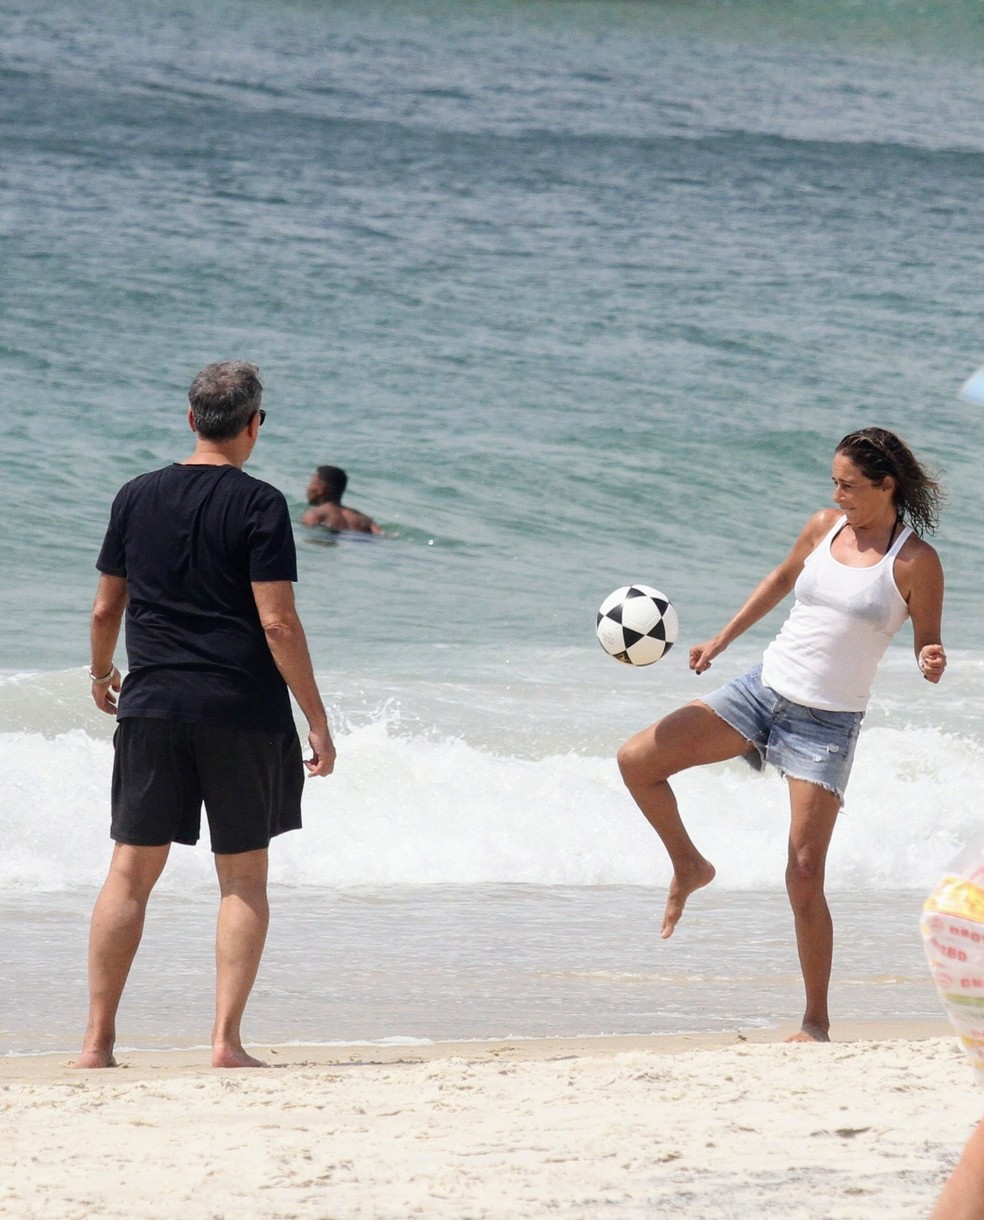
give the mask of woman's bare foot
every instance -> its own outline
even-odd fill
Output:
[[[689,896],[698,889],[708,885],[715,878],[716,870],[709,862],[701,856],[698,864],[685,872],[679,871],[675,872],[670,884],[661,935],[663,939],[670,938],[683,913],[685,904]]]
[[[828,1030],[819,1025],[804,1021],[801,1029],[785,1039],[786,1042],[795,1043],[813,1042],[818,1043],[826,1043],[830,1041]]]

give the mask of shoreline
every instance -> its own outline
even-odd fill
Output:
[[[0,1216],[34,1220],[209,1220],[236,1215],[255,1220],[325,1220],[402,1220],[417,1214],[432,1220],[515,1220],[536,1217],[703,1220],[708,1216],[785,1220],[924,1220],[984,1107],[967,1059],[945,1021],[845,1021],[830,1044],[785,1044],[790,1029],[709,1034],[336,1046],[249,1046],[274,1070],[213,1070],[205,1048],[119,1052],[119,1069],[79,1071],[65,1054],[0,1059]]]
[[[659,1055],[674,1055],[748,1045],[782,1045],[796,1027],[791,1023],[776,1028],[644,1035],[568,1035],[493,1039],[316,1043],[293,1042],[280,1044],[245,1042],[246,1051],[262,1059],[268,1057],[270,1067],[403,1064],[457,1058],[479,1062],[496,1061],[537,1062],[576,1057],[607,1057],[636,1052]],[[862,1042],[913,1042],[956,1037],[948,1020],[941,1018],[856,1019],[837,1022],[829,1046]],[[208,1062],[209,1047],[204,1045],[150,1049],[122,1047],[115,1051],[119,1068],[177,1072],[202,1067],[212,1070]],[[49,1051],[0,1055],[0,1082],[25,1078],[55,1078],[71,1067],[75,1052]],[[91,1069],[99,1075],[104,1069]]]

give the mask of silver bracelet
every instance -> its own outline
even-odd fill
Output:
[[[105,685],[111,682],[116,671],[115,665],[111,665],[110,669],[105,675],[98,677],[92,673],[90,668],[88,675],[91,681],[95,685]]]

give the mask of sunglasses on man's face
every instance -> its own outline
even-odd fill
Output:
[[[262,409],[258,409],[259,421],[259,425],[262,426],[265,420],[266,416],[265,410],[261,408]]]

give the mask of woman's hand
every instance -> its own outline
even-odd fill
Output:
[[[939,683],[947,664],[946,655],[942,644],[929,644],[922,647],[918,656],[918,665],[925,679],[935,684]]]
[[[698,674],[702,673],[710,667],[713,659],[723,651],[726,646],[715,637],[711,640],[691,647],[689,651],[689,660],[690,668]]]

